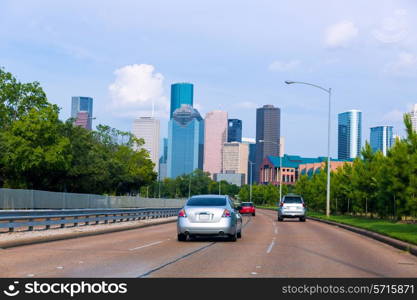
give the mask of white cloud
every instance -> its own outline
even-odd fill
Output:
[[[168,110],[169,107],[167,98],[164,94],[163,83],[164,78],[162,74],[156,73],[154,66],[146,64],[135,64],[125,66],[116,70],[114,73],[116,77],[113,83],[109,85],[108,89],[112,100],[111,109],[116,110],[115,113],[128,116],[135,114],[134,116],[151,115],[153,107],[153,105],[156,113],[155,116],[165,114]]]
[[[401,52],[398,56],[396,60],[392,62],[387,64],[384,69],[384,72],[393,75],[403,76],[407,76],[416,75],[417,73],[417,56],[411,53],[405,52]]]
[[[347,47],[352,40],[357,37],[358,33],[358,29],[353,22],[347,21],[343,21],[336,24],[331,25],[326,29],[325,36],[325,40],[324,40],[326,47],[333,48]]]
[[[272,71],[284,72],[293,70],[297,68],[301,63],[299,60],[293,60],[289,61],[273,61],[268,67],[269,70]]]
[[[387,113],[383,116],[383,120],[387,122],[401,122],[403,119],[403,114],[406,112],[402,111],[398,110],[399,109],[395,109]]]
[[[393,16],[383,19],[381,23],[379,28],[376,29],[372,32],[374,37],[381,43],[395,43],[399,42],[403,40],[408,36],[409,30],[409,24],[407,18],[407,11],[403,9],[398,9],[394,11]]]

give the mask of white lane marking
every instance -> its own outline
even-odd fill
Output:
[[[257,275],[257,272],[251,272],[252,275]]]
[[[257,269],[260,269],[262,267],[260,266],[256,266]]]
[[[278,229],[276,228],[275,227],[274,232],[275,235],[278,234]]]
[[[32,274],[27,274],[27,277],[34,277],[36,275]]]
[[[268,255],[272,250],[272,249],[275,244],[275,238],[274,238],[268,248],[266,252]]]
[[[149,244],[144,245],[134,248],[128,249],[131,251],[132,251],[148,247],[162,243],[164,241],[156,241],[158,242],[154,242]]]
[[[56,269],[64,269],[64,267],[62,266],[57,266]]]

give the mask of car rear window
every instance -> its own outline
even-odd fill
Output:
[[[190,198],[187,203],[187,206],[225,206],[226,204],[226,199],[224,198]]]
[[[245,207],[252,207],[253,205],[253,203],[242,203],[242,205],[240,206]]]
[[[283,201],[285,203],[293,204],[294,203],[301,203],[299,204],[303,203],[302,198],[300,197],[285,197]]]

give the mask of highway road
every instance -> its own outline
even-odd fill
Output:
[[[256,217],[244,217],[245,225],[242,238],[235,243],[218,239],[202,239],[186,242],[177,242],[176,237],[176,225],[173,223],[120,232],[18,247],[0,250],[0,277],[231,277],[417,277],[417,257],[366,237],[339,228],[314,221],[299,222],[295,220],[276,222],[276,212],[258,209]]]

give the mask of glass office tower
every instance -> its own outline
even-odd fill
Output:
[[[361,148],[362,128],[362,112],[358,110],[351,110],[346,112],[338,114],[338,159],[346,160],[349,159],[353,159],[360,155]]]
[[[174,111],[179,108],[184,104],[191,106],[193,106],[193,84],[189,83],[176,83],[171,85],[171,100],[170,115],[170,119],[172,119]]]
[[[242,142],[242,121],[238,119],[229,119],[228,122],[228,142]]]
[[[181,107],[174,111],[172,119],[169,122],[168,154],[167,169],[167,173],[168,177],[173,178],[185,174],[191,174],[196,168],[203,169],[204,135],[204,121],[198,111],[189,105],[182,105]]]
[[[378,127],[373,127],[371,128],[370,139],[370,144],[371,146],[374,151],[380,151],[385,155],[386,155],[388,150],[392,147],[394,141],[393,136],[393,127],[391,126],[376,126]]]
[[[92,129],[93,107],[93,98],[89,97],[85,97],[75,96],[77,97],[72,97],[71,116],[73,118],[77,120],[78,120],[81,115],[86,118],[86,126],[82,126],[90,130]],[[86,114],[78,114],[81,112],[87,112],[87,116],[83,116]]]

